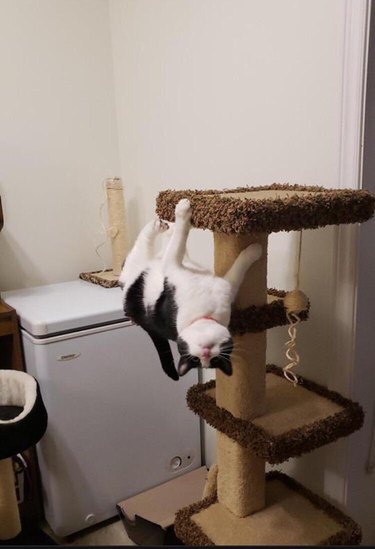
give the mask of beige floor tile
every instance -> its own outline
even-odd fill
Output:
[[[47,525],[43,526],[43,530],[59,544],[79,546],[81,545],[90,546],[114,546],[118,545],[131,546],[135,545],[128,537],[121,521],[116,518],[97,525],[85,530],[72,535],[66,538],[60,538],[55,535]]]

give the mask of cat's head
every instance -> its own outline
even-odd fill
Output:
[[[207,319],[200,319],[181,331],[177,340],[178,349],[181,356],[178,365],[178,372],[181,376],[187,373],[191,369],[195,367],[212,368],[218,368],[228,375],[232,375],[231,356],[233,344],[229,331],[226,327],[213,320]]]

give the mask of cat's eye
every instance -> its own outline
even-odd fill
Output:
[[[194,357],[194,355],[191,359],[191,362],[195,363],[193,364],[198,364],[200,363],[200,359],[198,357]]]

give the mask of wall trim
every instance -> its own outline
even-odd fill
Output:
[[[345,0],[345,20],[343,44],[344,51],[343,58],[341,132],[338,179],[340,188],[360,189],[362,185],[362,167],[365,94],[370,4],[370,0]],[[331,386],[347,397],[351,395],[354,372],[357,287],[358,267],[358,247],[359,229],[358,225],[345,225],[335,228],[335,237],[333,275],[332,356],[329,381]],[[342,488],[342,503],[347,504],[347,493],[348,475],[346,473]],[[349,463],[349,453],[345,451],[346,469],[348,474]]]

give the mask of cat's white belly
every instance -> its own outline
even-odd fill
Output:
[[[164,277],[160,269],[154,268],[149,270],[145,276],[144,297],[144,304],[146,308],[149,306],[154,306],[156,302],[163,290],[164,286]]]
[[[206,316],[211,316],[226,327],[229,323],[231,307],[230,298],[231,287],[227,281],[213,276],[205,277],[199,276],[191,277],[191,274],[189,279],[176,281],[177,320],[177,331],[181,330],[198,318]]]

